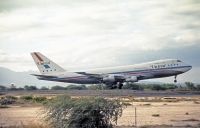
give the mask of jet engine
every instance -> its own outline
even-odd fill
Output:
[[[137,82],[138,80],[136,76],[132,76],[127,78],[124,80],[127,82]]]
[[[115,76],[113,75],[108,75],[103,77],[103,82],[110,82],[108,83],[112,82],[115,82]]]

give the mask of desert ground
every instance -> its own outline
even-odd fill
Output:
[[[155,96],[151,95],[152,96],[127,96],[117,97],[113,96],[113,98],[119,98],[127,104],[123,111],[122,117],[119,118],[117,125],[119,127],[136,127],[134,126],[143,127],[192,127],[196,128],[200,127],[200,95],[189,95],[183,96],[185,95],[169,97],[171,96],[157,96],[155,93]],[[7,108],[0,108],[0,127],[18,126],[35,123],[33,124],[46,124],[43,117],[42,112],[43,108],[42,105],[19,104],[15,105],[12,105]],[[50,97],[53,95],[44,94],[48,97]],[[14,95],[19,96],[23,94],[21,94]],[[135,118],[136,115],[136,120]]]

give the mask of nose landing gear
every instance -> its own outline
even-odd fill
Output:
[[[175,75],[174,83],[177,83],[177,78],[176,80],[177,76]]]

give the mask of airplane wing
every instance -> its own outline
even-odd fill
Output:
[[[57,76],[53,76],[45,75],[33,74],[29,74],[37,77],[50,78],[57,78]]]
[[[84,75],[95,78],[102,78],[102,75],[100,74],[95,74],[83,72],[74,72],[78,74]]]
[[[113,75],[116,80],[121,81],[125,81],[126,79],[127,78],[131,76],[126,74],[121,75],[123,74],[95,74],[83,72],[76,72],[76,73],[88,76],[91,78],[103,79],[104,77],[108,77],[109,75]],[[147,76],[145,75],[140,75],[142,74],[138,75],[130,75],[133,76],[137,77],[137,79],[141,79]]]

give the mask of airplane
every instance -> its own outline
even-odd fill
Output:
[[[137,82],[141,80],[166,77],[174,76],[174,81],[176,84],[177,80],[177,75],[184,73],[190,70],[193,66],[186,64],[180,60],[176,59],[168,59],[160,60],[144,63],[131,65],[112,67],[93,69],[92,69],[85,71],[67,71],[49,59],[39,52],[32,52],[31,55],[33,58],[41,74],[30,74],[34,76],[35,76],[40,80],[54,81],[61,82],[80,84],[98,84],[102,83],[107,85],[109,88],[114,89],[112,88],[117,88],[121,89],[124,83],[129,82]]]

